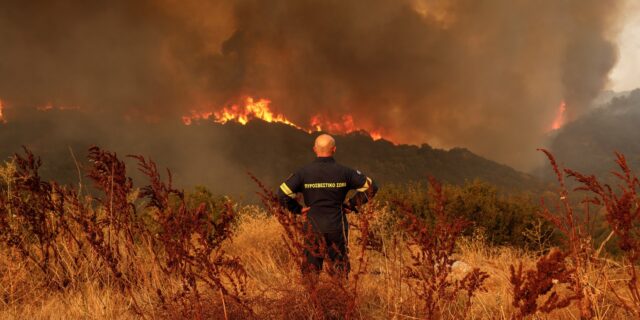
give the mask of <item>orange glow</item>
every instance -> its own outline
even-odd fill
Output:
[[[37,110],[42,111],[59,110],[77,110],[81,109],[77,106],[55,106],[51,103],[50,102],[44,106],[40,106],[36,108]]]
[[[81,109],[77,106],[55,106],[51,103],[49,103],[43,106],[36,107],[36,110],[40,111],[45,112],[53,110],[77,110]],[[0,100],[0,123],[7,123],[7,121],[3,113],[4,106],[2,100]]]
[[[369,134],[373,140],[378,140],[382,139],[382,133],[378,130],[366,130],[360,127],[356,126],[352,115],[347,114],[341,117],[341,121],[335,122],[327,119],[321,115],[316,115],[311,118],[310,125],[316,131],[325,131],[329,133],[336,134],[346,134],[359,131],[363,131]]]
[[[53,109],[53,105],[51,104],[47,104],[47,105],[39,107],[37,107],[37,110],[42,111],[48,111]]]
[[[213,111],[197,112],[192,110],[189,115],[182,116],[182,122],[186,125],[191,125],[194,121],[211,120],[217,123],[224,124],[230,122],[238,123],[245,125],[253,119],[258,119],[270,123],[282,123],[310,133],[323,131],[334,134],[346,134],[358,131],[367,132],[375,141],[383,138],[380,130],[369,130],[356,126],[354,119],[352,115],[343,115],[340,121],[331,121],[325,117],[319,114],[312,117],[309,122],[309,126],[304,127],[290,121],[285,115],[273,112],[270,107],[271,101],[267,99],[256,99],[249,97],[245,99],[244,106],[234,105],[229,107],[225,107],[218,111]]]
[[[197,120],[206,120],[211,119],[215,122],[222,124],[229,122],[236,122],[245,125],[251,120],[256,119],[260,119],[269,123],[281,123],[301,129],[303,129],[290,121],[282,114],[275,114],[269,107],[271,101],[266,99],[260,99],[256,101],[250,97],[245,99],[245,105],[241,107],[237,105],[222,108],[222,110],[214,112],[209,111],[205,112],[199,112],[191,111],[190,115],[182,117],[182,120],[185,125],[190,125]]]
[[[382,139],[383,137],[381,133],[377,131],[372,131],[368,133],[374,141],[376,141]]]
[[[213,113],[214,112],[206,112],[196,113],[195,111],[191,111],[191,115],[187,116],[182,116],[182,120],[185,125],[190,125],[195,121],[202,120],[206,120],[210,118]]]
[[[5,120],[3,112],[4,106],[2,100],[0,100],[0,123],[6,123],[6,118]]]
[[[560,129],[565,124],[566,120],[566,104],[563,100],[558,107],[558,109],[557,114],[552,124],[551,129],[552,131]]]

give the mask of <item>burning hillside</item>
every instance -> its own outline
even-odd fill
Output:
[[[214,192],[244,198],[251,198],[255,191],[246,173],[251,172],[269,184],[275,186],[295,168],[313,159],[312,145],[316,134],[311,134],[285,123],[269,123],[256,118],[243,124],[232,120],[224,124],[214,123],[215,118],[196,120],[190,126],[178,121],[160,126],[156,123],[107,119],[79,110],[60,110],[55,108],[45,111],[34,110],[29,116],[10,120],[5,124],[0,124],[0,159],[6,159],[25,145],[42,156],[46,166],[41,170],[45,179],[54,178],[59,181],[72,184],[78,183],[77,169],[73,158],[83,158],[87,149],[92,145],[98,145],[123,155],[130,154],[146,154],[156,160],[159,166],[171,168],[176,180],[181,182],[183,187],[205,185]],[[374,141],[370,134],[358,131],[343,135],[336,135],[338,149],[337,160],[371,174],[381,185],[423,180],[429,174],[443,181],[459,184],[478,178],[492,183],[506,190],[530,190],[539,187],[532,177],[478,156],[467,150],[458,148],[447,151],[427,146],[396,145],[384,139]]]
[[[263,99],[254,100],[254,98],[249,97],[244,100],[244,105],[233,105],[229,107],[224,107],[216,111],[197,112],[192,110],[189,115],[182,116],[182,120],[185,125],[190,125],[195,121],[211,120],[216,123],[223,124],[230,122],[235,122],[244,125],[253,120],[258,119],[270,123],[281,123],[309,133],[316,132],[327,132],[333,134],[348,134],[354,132],[365,132],[370,135],[373,140],[378,140],[383,138],[380,130],[374,130],[357,127],[352,115],[343,115],[340,121],[331,121],[324,116],[318,114],[313,116],[309,121],[308,125],[304,126],[296,124],[291,121],[284,115],[280,113],[274,113],[270,108],[271,100]]]

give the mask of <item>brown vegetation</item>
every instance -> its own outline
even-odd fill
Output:
[[[512,247],[491,245],[481,228],[476,228],[466,215],[450,208],[465,208],[460,197],[448,201],[446,189],[431,179],[429,193],[422,204],[407,198],[387,202],[384,197],[365,206],[359,214],[350,214],[351,228],[349,240],[352,270],[348,278],[328,271],[316,276],[303,275],[305,247],[321,253],[328,248],[309,247],[308,235],[303,232],[303,218],[281,209],[270,190],[258,182],[266,210],[250,206],[240,207],[227,199],[217,199],[205,192],[187,194],[173,187],[169,171],[165,181],[153,161],[135,155],[140,171],[149,179],[148,185],[137,189],[127,174],[125,164],[115,154],[92,147],[86,174],[93,184],[92,188],[63,186],[43,180],[39,174],[40,160],[27,150],[0,168],[0,318],[72,318],[323,319],[416,319],[521,319],[529,317],[555,319],[622,319],[640,315],[637,262],[640,258],[638,181],[622,156],[618,156],[620,186],[618,193],[593,177],[558,168],[550,154],[560,184],[558,204],[553,211],[545,205],[539,215],[554,226],[563,241],[558,248],[546,248],[541,240],[536,252]],[[593,206],[601,206],[613,234],[605,241],[617,241],[622,257],[612,256],[603,250],[605,243],[596,244],[588,231]],[[587,196],[578,213],[579,204],[571,201],[564,180],[565,175],[575,178]],[[549,236],[543,228],[528,229],[528,237],[540,239]]]

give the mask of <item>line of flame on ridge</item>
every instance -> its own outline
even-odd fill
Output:
[[[352,132],[361,131],[367,132],[373,140],[377,140],[382,139],[382,135],[378,130],[370,131],[364,130],[356,126],[352,115],[344,115],[341,122],[330,121],[325,117],[318,115],[313,116],[310,121],[309,126],[305,128],[294,123],[282,114],[272,112],[269,106],[271,101],[267,99],[259,99],[256,101],[253,97],[246,98],[244,106],[233,105],[229,107],[225,107],[218,111],[197,112],[192,110],[190,114],[182,117],[182,120],[185,125],[191,125],[194,121],[205,120],[212,120],[217,123],[224,124],[228,122],[235,122],[244,125],[254,119],[260,119],[269,123],[282,123],[310,133],[324,131],[336,134],[347,134]]]
[[[45,105],[36,107],[36,110],[43,112],[54,110],[66,111],[69,110],[80,110],[80,106],[63,106],[53,105],[52,103],[48,103]],[[5,115],[4,116],[4,111],[5,105],[1,98],[0,101],[0,123],[7,123],[8,121]]]

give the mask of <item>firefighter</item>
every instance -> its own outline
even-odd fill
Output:
[[[280,185],[278,196],[282,205],[293,213],[306,215],[305,233],[307,237],[307,243],[305,247],[306,263],[303,269],[303,273],[318,273],[322,270],[323,260],[327,255],[333,267],[330,273],[339,272],[347,275],[349,271],[349,262],[347,254],[348,234],[348,222],[346,216],[346,211],[357,212],[359,206],[365,204],[377,191],[377,186],[371,179],[360,172],[337,163],[333,157],[336,147],[334,138],[326,134],[321,134],[315,140],[313,150],[317,157],[314,161],[301,168]],[[297,193],[302,193],[305,206],[300,205],[296,198]],[[345,198],[350,190],[357,191],[350,199]],[[320,252],[319,248],[325,248],[325,252]]]

